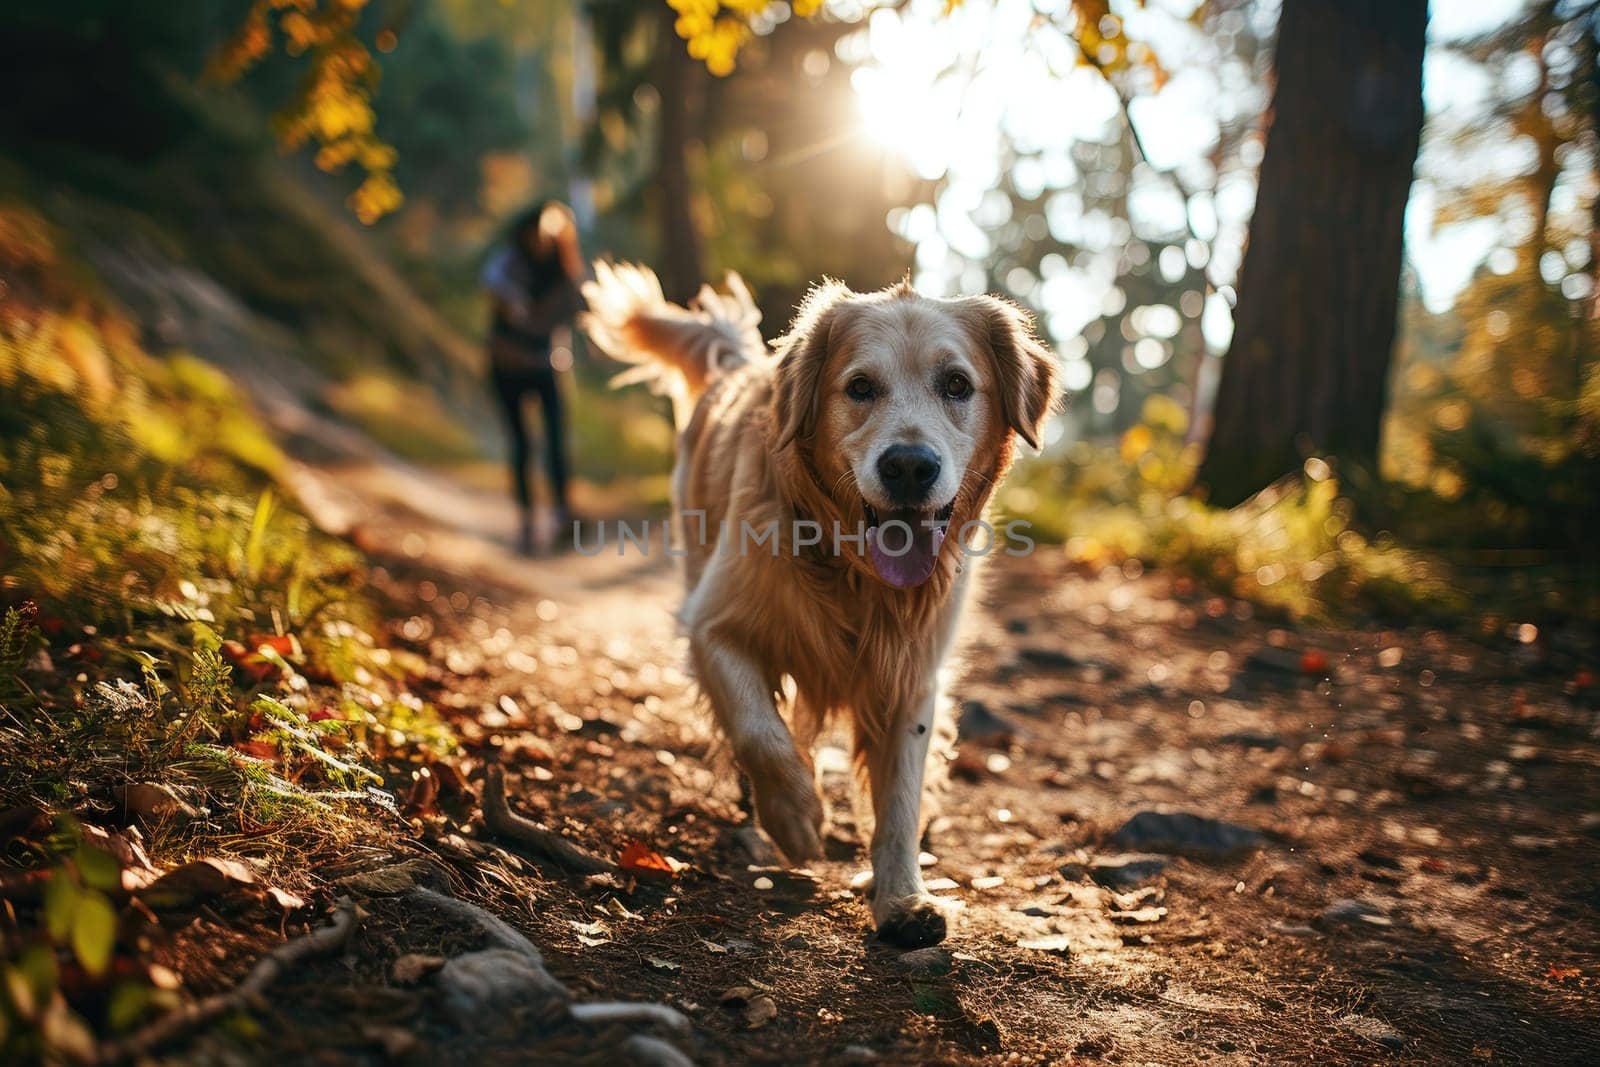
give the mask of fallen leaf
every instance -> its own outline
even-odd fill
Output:
[[[160,877],[160,872],[151,869],[137,868],[123,868],[120,873],[120,888],[124,893],[133,894],[141,892]]]
[[[633,919],[640,919],[639,915],[631,911],[618,899],[614,897],[607,901],[601,906],[607,911],[618,918]]]
[[[282,674],[277,666],[237,641],[223,641],[220,647],[220,654],[233,668],[253,683],[259,683]]]
[[[124,868],[135,868],[143,870],[155,870],[153,865],[139,843],[124,833],[111,833],[89,824],[82,824],[80,828],[84,845],[109,854]]]
[[[774,998],[766,994],[758,994],[747,1002],[742,1013],[747,1029],[757,1029],[769,1022],[778,1015],[778,1009]]]
[[[141,782],[128,785],[118,790],[115,796],[128,815],[135,816],[148,823],[157,823],[178,819],[193,819],[201,814],[192,806],[186,802],[169,786],[156,783]]]
[[[263,648],[269,649],[278,655],[285,658],[295,657],[301,655],[301,648],[297,639],[292,635],[255,634],[250,636],[250,648],[259,652]]]
[[[619,859],[619,866],[624,870],[639,877],[657,880],[671,880],[676,874],[676,870],[668,860],[660,854],[641,842],[632,840],[623,850]]]
[[[699,939],[701,944],[709,951],[715,954],[727,954],[728,950],[726,946],[704,939]]]
[[[1574,967],[1565,967],[1553,964],[1549,966],[1544,976],[1547,981],[1564,982],[1570,979],[1581,977],[1581,969]]]
[[[416,953],[407,953],[395,960],[391,970],[393,979],[400,984],[414,984],[443,967],[447,961],[441,956]]]
[[[677,973],[682,967],[678,964],[659,957],[647,957],[646,962],[654,969],[668,973]]]
[[[139,893],[145,903],[153,907],[175,907],[211,898],[255,884],[256,878],[248,866],[236,861],[212,857],[193,861],[161,875]]]
[[[307,907],[306,901],[298,895],[273,885],[267,889],[267,896],[284,911],[295,911]]]
[[[595,947],[614,943],[611,939],[605,938],[593,938],[578,933],[577,938],[582,945],[586,947]]]
[[[599,921],[584,923],[569,919],[569,924],[580,934],[592,937],[599,937],[611,933],[605,924]]]

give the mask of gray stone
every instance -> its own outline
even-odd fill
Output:
[[[1255,671],[1294,675],[1302,674],[1301,652],[1293,649],[1264,645],[1253,651],[1246,657],[1245,668]]]
[[[1087,869],[1088,876],[1098,884],[1115,889],[1126,889],[1140,885],[1159,875],[1168,865],[1171,860],[1161,855],[1133,853],[1093,858]]]
[[[900,953],[895,960],[896,967],[904,971],[918,975],[940,975],[949,972],[952,966],[952,958],[950,950],[935,946]]]
[[[1219,744],[1237,745],[1247,749],[1259,749],[1269,751],[1275,750],[1282,746],[1282,740],[1276,735],[1247,732],[1237,732],[1224,735],[1216,739]]]
[[[1017,727],[1007,719],[991,711],[984,702],[976,700],[962,701],[958,723],[958,738],[976,743],[1006,744],[1019,733]]]
[[[1042,647],[1022,647],[1017,649],[1016,655],[1019,662],[1033,668],[1045,670],[1068,670],[1080,665],[1080,661],[1069,653],[1056,648]]]
[[[1164,813],[1144,810],[1131,817],[1113,836],[1115,843],[1124,848],[1145,851],[1219,856],[1256,849],[1265,844],[1265,838],[1258,830],[1185,812]]]

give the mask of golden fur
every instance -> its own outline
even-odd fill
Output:
[[[657,377],[673,396],[680,433],[674,491],[689,590],[682,613],[698,681],[752,786],[762,827],[793,862],[820,857],[822,813],[811,770],[811,745],[830,716],[847,716],[871,792],[875,817],[873,914],[882,936],[909,945],[942,939],[945,921],[923,886],[916,860],[924,763],[939,712],[938,673],[950,646],[975,559],[964,558],[955,535],[935,543],[931,576],[908,589],[881,580],[859,540],[832,538],[833,530],[858,531],[871,505],[887,507],[873,464],[888,446],[912,442],[942,457],[938,486],[953,535],[984,515],[993,490],[1012,463],[1014,435],[1034,446],[1054,396],[1054,364],[1021,310],[990,296],[934,301],[904,285],[862,296],[833,281],[813,289],[772,357],[756,340],[754,307],[736,278],[730,298],[704,291],[693,309],[668,305],[647,270],[601,264],[586,293],[591,309],[584,326],[609,354],[644,367],[625,378]],[[969,382],[971,393],[956,399],[938,391],[951,373]],[[822,544],[802,545],[796,521],[821,524]],[[878,384],[872,400],[853,399],[846,389],[860,378]],[[774,700],[791,678],[796,695],[785,722]],[[745,537],[772,525],[778,530],[775,545]]]

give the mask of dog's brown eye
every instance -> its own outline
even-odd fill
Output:
[[[866,376],[858,375],[849,380],[846,386],[846,393],[852,399],[860,401],[870,400],[874,395],[875,390],[872,382]]]
[[[965,399],[973,392],[970,380],[963,374],[959,372],[954,372],[947,377],[944,386],[945,395],[950,398],[958,400]]]

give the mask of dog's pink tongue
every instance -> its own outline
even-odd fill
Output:
[[[900,588],[912,588],[925,582],[934,572],[945,531],[924,525],[921,517],[887,524],[887,530],[882,526],[871,527],[865,532],[868,555],[878,576],[890,585]]]

